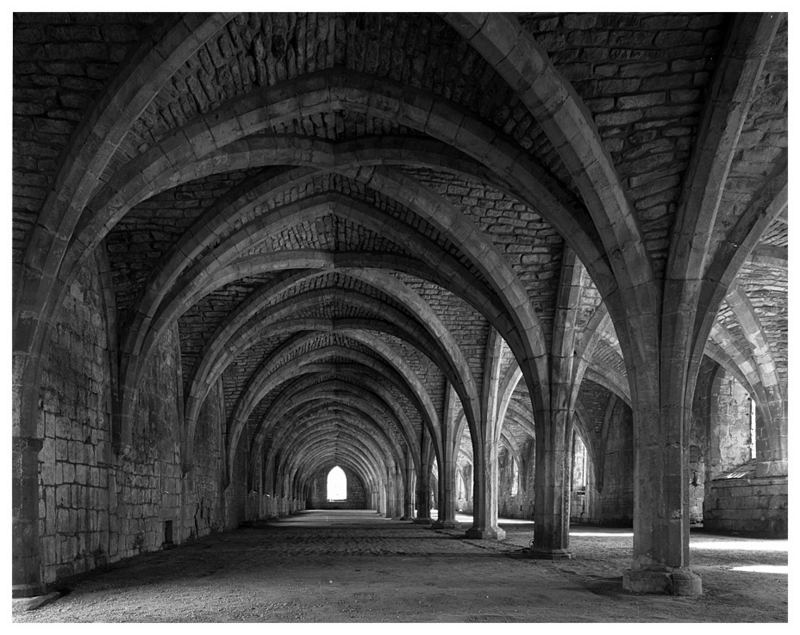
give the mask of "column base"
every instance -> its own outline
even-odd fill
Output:
[[[430,525],[432,522],[430,518],[427,518],[417,517],[412,519],[413,524],[421,524]]]
[[[481,529],[474,527],[472,527],[465,532],[465,538],[492,540],[490,539],[503,540],[506,536],[506,531],[498,527]]]
[[[453,520],[443,520],[441,521],[437,520],[432,523],[431,528],[436,529],[457,529],[461,527],[460,523]]]
[[[686,596],[697,596],[702,594],[702,578],[687,568],[678,568],[674,569],[629,569],[623,573],[623,587],[627,592]]]
[[[31,583],[29,584],[18,584],[12,585],[12,598],[30,598],[46,594],[46,589],[43,585],[36,583]]]
[[[541,549],[531,548],[529,549],[524,549],[516,555],[517,557],[530,559],[547,560],[559,560],[572,559],[572,553],[565,549]]]
[[[35,610],[60,598],[62,593],[57,591],[53,591],[43,595],[38,595],[31,597],[25,597],[13,599],[12,602],[15,609],[20,607],[25,611],[30,611]]]

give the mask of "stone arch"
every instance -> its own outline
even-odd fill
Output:
[[[399,429],[403,431],[408,448],[414,447],[413,425],[404,413],[401,405],[386,388],[383,384],[374,380],[371,374],[350,370],[346,381],[333,374],[330,379],[322,380],[319,376],[310,374],[291,383],[287,383],[285,388],[275,399],[263,416],[253,440],[250,463],[255,468],[258,456],[262,451],[270,430],[269,422],[279,419],[281,415],[291,404],[295,396],[308,389],[316,391],[326,387],[339,385],[350,386],[356,381],[371,393],[378,407],[394,420]],[[417,473],[421,471],[421,459],[416,452],[409,452]]]
[[[330,403],[342,401],[352,406],[358,406],[359,410],[377,421],[381,418],[395,425],[403,437],[403,441],[408,445],[413,443],[413,431],[408,429],[392,410],[370,386],[366,386],[360,381],[357,386],[349,377],[352,373],[348,372],[348,379],[329,379],[325,381],[319,381],[319,372],[309,375],[318,382],[311,388],[307,388],[301,397],[297,392],[283,393],[291,397],[291,403],[282,403],[280,409],[274,409],[270,418],[264,417],[258,427],[253,442],[253,452],[257,453],[265,435],[273,433],[273,428],[285,424],[283,417],[288,417],[312,400],[316,402],[328,400]],[[357,374],[360,379],[368,374],[362,372]]]
[[[327,425],[323,424],[318,424],[313,432],[304,435],[297,431],[287,436],[283,444],[280,459],[275,462],[277,474],[284,476],[285,482],[292,480],[292,472],[297,472],[304,456],[310,457],[316,446],[323,452],[327,441],[328,426],[336,426],[335,419]],[[358,435],[354,434],[346,428],[336,428],[340,437],[347,440],[348,454],[365,457],[364,463],[371,466],[376,482],[386,482],[380,477],[381,471],[380,466],[393,464],[393,456],[369,435]]]
[[[362,325],[351,334],[348,322],[341,322],[337,330],[335,323],[328,325],[345,335],[349,333],[357,339],[363,337],[358,333],[365,327],[384,331],[399,336],[426,353],[439,363],[446,374],[454,373],[454,379],[468,367],[465,360],[452,359],[448,362],[448,356],[446,352],[437,355],[437,344],[435,339],[429,338],[420,340],[414,336],[414,329],[397,328],[397,320],[384,323],[369,323]],[[273,324],[275,328],[281,329],[281,320],[297,310],[303,302],[313,306],[320,294],[306,294],[298,299],[293,299],[292,303],[283,312],[280,305],[275,307],[271,315],[263,315],[261,320],[251,329],[241,333],[237,339],[241,344],[227,343],[219,350],[226,355],[226,359],[231,361],[237,352],[245,349],[253,336],[250,331],[263,329],[266,324]],[[192,398],[197,392],[193,383],[187,410],[187,437],[189,441],[193,436],[193,425],[202,400]],[[400,362],[385,345],[379,344],[373,339],[369,339],[369,346],[375,350],[381,350],[386,360],[392,359],[395,364]],[[225,365],[216,363],[214,374],[204,381],[206,386],[211,385],[224,369]],[[300,330],[313,324],[308,322],[301,322],[292,326],[290,330]],[[462,390],[461,395],[469,395]],[[426,339],[430,341],[426,346]]]
[[[654,281],[653,272],[636,219],[625,196],[625,191],[590,114],[570,83],[561,76],[531,35],[513,17],[503,14],[453,14],[444,14],[444,19],[478,51],[495,71],[508,83],[538,122],[556,150],[576,183],[607,253],[614,256],[608,261],[618,286],[618,294],[597,274],[596,265],[579,244],[570,244],[586,267],[617,318],[642,319],[657,312],[658,299],[641,291],[641,285]]]
[[[273,372],[259,376],[254,376],[247,390],[242,394],[231,416],[229,454],[229,470],[230,470],[240,436],[252,410],[258,402],[271,391],[297,376],[323,368],[320,364],[324,359],[334,353],[362,365],[369,367],[369,360],[362,354],[336,346],[329,346],[322,349],[316,349],[295,358],[294,368],[282,367]]]
[[[230,20],[230,14],[209,14],[167,18],[135,52],[74,133],[55,180],[55,185],[45,202],[28,239],[23,264],[19,285],[15,289],[13,342],[15,377],[20,387],[36,385],[40,378],[41,349],[54,314],[58,311],[63,293],[61,271],[73,237],[75,228],[107,165],[122,138],[139,115],[177,68]],[[37,391],[22,389],[17,423],[23,436],[34,436]]]

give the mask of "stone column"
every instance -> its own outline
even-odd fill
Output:
[[[682,436],[686,418],[689,413],[676,409],[646,407],[646,404],[636,404],[634,411],[634,554],[632,568],[623,574],[623,585],[626,590],[637,592],[672,593],[680,595],[696,595],[701,589],[700,579],[688,569],[689,558],[688,489],[690,480]]]
[[[572,431],[572,403],[577,399],[574,369],[575,363],[577,313],[584,282],[585,270],[573,251],[567,248],[563,255],[559,282],[550,361],[549,395],[541,395],[542,406],[537,409],[535,398],[533,405],[536,439],[534,527],[534,543],[528,554],[533,558],[552,559],[569,558],[569,530],[570,442]]]
[[[569,510],[564,506],[568,499],[565,495],[565,489],[569,486],[566,472],[568,444],[568,413],[566,408],[551,412],[539,412],[534,415],[536,435],[535,458],[534,540],[532,548],[526,553],[529,557],[543,559],[557,559],[570,558],[569,548]]]
[[[394,503],[394,493],[393,480],[387,471],[387,479],[384,487],[386,504],[382,514],[388,518],[392,518],[392,515]]]
[[[420,476],[417,480],[416,487],[416,516],[413,521],[418,524],[430,524],[431,521],[430,516],[430,471],[428,466],[423,463],[422,470]]]
[[[377,510],[378,515],[385,515],[387,508],[388,510],[387,499],[387,494],[386,485],[385,483],[382,485],[378,484],[377,491],[378,501]]]
[[[413,487],[414,467],[412,458],[407,448],[405,454],[405,472],[403,482],[403,513],[402,520],[413,520],[414,514],[414,491]]]
[[[440,467],[439,482],[439,512],[438,519],[431,525],[435,528],[455,528],[459,526],[455,519],[455,464],[452,456],[452,452],[449,447],[445,452],[443,463]]]
[[[687,377],[685,350],[677,344],[682,340],[666,330],[662,340],[674,344],[669,347],[662,345],[660,352],[663,366],[642,361],[634,366],[638,372],[630,373],[634,424],[634,534],[632,567],[623,574],[623,588],[633,592],[668,593],[679,595],[699,595],[702,591],[702,580],[689,569],[689,503],[688,436],[691,417],[691,404],[697,373],[691,378]],[[690,378],[693,385],[687,389]]]
[[[502,340],[496,330],[491,329],[487,339],[482,388],[479,430],[473,441],[473,526],[465,533],[466,537],[485,539],[503,539],[506,533],[497,525],[498,477],[497,450],[500,438],[500,427],[502,422],[498,421],[498,393],[501,363],[502,362],[501,347]]]
[[[403,474],[399,466],[395,466],[395,504],[392,518],[400,520],[403,519],[404,513],[404,502],[405,498],[404,493],[404,481]]]
[[[38,595],[45,592],[41,581],[41,559],[39,533],[39,512],[38,455],[42,447],[42,440],[37,438],[26,438],[14,437],[12,448],[12,465],[13,469],[12,486],[13,527],[12,536],[12,597],[28,597]]]
[[[497,445],[493,443],[488,443],[481,449],[480,456],[475,457],[473,473],[473,526],[465,532],[465,536],[469,538],[503,540],[507,532],[497,525],[498,481],[498,468]]]

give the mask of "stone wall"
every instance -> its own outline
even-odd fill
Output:
[[[45,582],[102,565],[119,555],[119,544],[109,531],[112,512],[109,491],[116,491],[110,421],[110,365],[102,291],[97,277],[90,269],[83,269],[66,291],[60,318],[51,329],[42,370],[42,449],[39,455],[40,506],[39,517],[43,578]]]
[[[707,478],[712,479],[749,461],[752,457],[751,446],[752,442],[750,425],[751,419],[751,399],[747,392],[736,379],[721,369],[711,386],[710,404],[709,451],[707,470]]]
[[[109,488],[110,504],[115,513],[111,519],[112,535],[118,536],[117,552],[121,558],[159,549],[165,540],[165,525],[170,521],[175,528],[180,527],[182,479],[180,438],[181,414],[177,405],[181,402],[178,384],[178,343],[177,328],[166,331],[143,375],[133,410],[135,417],[132,427],[132,440],[129,455],[120,457],[114,476],[114,488]]]
[[[247,481],[248,460],[245,443],[239,442],[234,458],[233,471],[231,481],[224,490],[225,512],[225,529],[234,529],[247,520],[254,520],[255,507],[251,505],[251,514],[247,513],[248,494]]]
[[[633,517],[633,433],[632,412],[630,408],[619,400],[610,416],[605,439],[599,450],[602,454],[599,468],[590,461],[590,467],[587,471],[586,502],[585,522],[610,525],[631,525]]]
[[[135,404],[131,446],[121,455],[112,450],[111,386],[112,371],[107,314],[101,280],[93,263],[84,267],[66,292],[60,315],[51,330],[42,375],[41,435],[43,439],[39,471],[40,493],[40,533],[42,545],[42,579],[47,583],[143,552],[161,549],[166,541],[178,542],[224,528],[220,498],[222,445],[219,429],[221,419],[216,391],[212,391],[200,416],[194,469],[184,477],[181,462],[182,395],[179,341],[176,325],[166,331],[144,373]]]
[[[347,500],[330,502],[327,499],[327,479],[330,468],[323,469],[313,478],[307,508],[312,509],[364,509],[369,507],[366,490],[362,481],[357,474],[348,468],[342,467],[347,479]]]
[[[702,524],[703,514],[703,503],[705,496],[705,489],[707,465],[712,388],[715,379],[721,367],[707,357],[704,357],[697,378],[692,408],[692,422],[689,433],[689,472],[690,478],[689,501],[690,524]]]
[[[755,478],[742,478],[724,478],[711,481],[708,485],[704,511],[704,528],[709,530],[747,535],[780,538],[788,538],[788,477]]]
[[[717,479],[734,471],[744,474],[752,471],[747,466],[752,457],[751,412],[751,398],[745,388],[727,371],[706,357],[700,368],[693,406],[693,421],[690,432],[689,474],[690,478],[690,519],[693,524],[702,523],[707,528],[739,530],[729,512],[738,507],[740,492],[736,494],[737,500],[730,500],[728,489],[735,486],[728,484],[719,485]],[[741,530],[748,531],[752,519],[747,512],[741,518]],[[706,518],[711,509],[712,518]]]
[[[498,460],[498,517],[503,518],[531,519],[533,514],[534,494],[532,483],[534,475],[532,471],[527,471],[526,467],[533,466],[533,458],[529,456],[522,456],[526,449],[532,453],[533,443],[523,448],[520,461],[512,457],[511,453],[504,449],[499,453]],[[515,462],[517,475],[515,480],[514,467]],[[513,487],[516,479],[516,488]]]
[[[190,538],[221,530],[224,526],[225,513],[222,495],[223,458],[224,454],[221,425],[223,418],[222,389],[218,381],[210,392],[199,413],[194,444],[194,462],[197,467],[189,473],[188,490],[194,494],[193,506],[195,511],[190,516],[192,505],[188,506],[184,521],[183,536]]]

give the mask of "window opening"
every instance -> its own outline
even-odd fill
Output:
[[[517,496],[519,489],[519,474],[518,463],[512,455],[511,459],[512,477],[511,492],[511,496]]]
[[[338,466],[334,466],[330,471],[327,478],[327,500],[330,502],[347,500],[347,478],[342,468]]]
[[[579,435],[575,434],[573,446],[573,479],[572,490],[585,490],[587,473],[587,454],[585,445]]]

